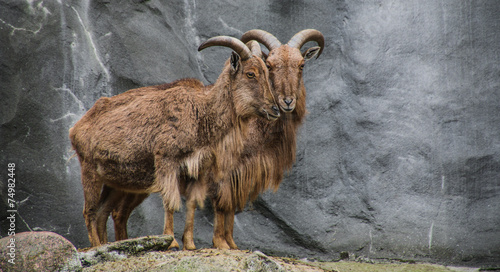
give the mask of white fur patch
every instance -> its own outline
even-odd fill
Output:
[[[183,163],[187,170],[188,177],[189,176],[193,178],[198,179],[199,173],[203,163],[203,160],[208,157],[210,153],[207,148],[204,148],[197,150],[188,158]]]
[[[179,186],[179,182],[177,178],[177,173],[169,173],[162,177],[158,177],[154,184],[152,188],[152,192],[160,192],[162,197],[165,208],[177,211],[181,208],[181,196]]]

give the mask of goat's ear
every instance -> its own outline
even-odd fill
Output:
[[[230,58],[231,71],[233,74],[237,72],[239,69],[241,64],[240,61],[240,57],[237,53],[233,52],[232,51],[231,60]]]
[[[315,46],[310,48],[303,53],[304,60],[307,61],[311,59],[318,54],[321,48],[319,46]]]

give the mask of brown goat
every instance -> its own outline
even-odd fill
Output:
[[[254,39],[264,44],[270,51],[266,62],[274,89],[275,95],[279,98],[278,103],[283,113],[276,122],[270,123],[254,118],[250,121],[248,135],[243,151],[236,167],[220,180],[216,180],[214,176],[207,176],[207,181],[215,212],[213,246],[220,249],[237,249],[233,236],[234,213],[238,209],[242,210],[249,199],[253,200],[263,191],[270,188],[277,190],[283,178],[284,171],[289,170],[295,161],[296,139],[296,133],[306,113],[305,104],[306,93],[302,77],[302,71],[305,61],[320,55],[324,46],[324,37],[318,30],[307,29],[297,33],[287,44],[283,45],[271,34],[261,30],[252,30],[243,35],[242,40],[246,41]],[[142,202],[140,196],[130,197],[140,201],[124,201],[129,204],[112,212],[115,224],[115,233],[126,233],[126,219],[134,208]],[[183,239],[185,249],[195,249],[192,237],[196,204],[187,197],[186,221]],[[301,54],[300,48],[309,41],[316,41],[320,47],[312,47]]]
[[[222,158],[238,155],[238,150],[243,147],[243,140],[249,118],[253,116],[260,116],[273,120],[279,117],[279,111],[275,104],[268,80],[268,72],[262,59],[253,57],[251,51],[239,40],[229,37],[213,37],[204,43],[205,47],[218,45],[229,47],[236,51],[226,63],[222,72],[214,85],[206,86],[196,79],[184,79],[171,84],[139,88],[108,98],[101,98],[95,104],[69,131],[70,140],[80,162],[85,203],[83,212],[91,245],[96,246],[106,241],[105,232],[105,222],[111,209],[105,203],[124,203],[128,192],[131,198],[140,202],[142,197],[155,192],[161,192],[165,209],[165,219],[164,234],[173,235],[173,212],[181,206],[181,190],[191,186],[179,184],[183,176],[201,180],[193,183],[194,204],[204,202],[206,189],[203,181],[204,169],[210,168],[214,177],[222,177],[221,170],[231,168],[231,161]],[[122,207],[124,211],[117,212],[112,218],[120,218],[119,212],[127,213],[125,207],[128,203]],[[178,243],[174,240],[170,247],[178,247]],[[105,199],[122,199],[110,202]]]
[[[270,50],[266,62],[270,75],[270,79],[281,110],[284,113],[278,121],[271,123],[252,118],[249,128],[249,135],[243,152],[238,165],[229,175],[219,182],[209,182],[215,212],[213,241],[214,247],[223,249],[228,248],[237,249],[233,236],[234,214],[237,209],[242,210],[248,200],[255,200],[258,195],[267,189],[277,190],[283,179],[284,171],[290,170],[295,160],[296,142],[296,133],[306,113],[306,93],[302,75],[305,61],[320,55],[324,47],[324,37],[318,30],[306,29],[294,35],[287,44],[283,45],[271,34],[262,30],[252,30],[245,33],[241,39],[244,43],[250,40],[256,40],[262,43]],[[310,48],[302,54],[299,49],[309,41],[315,41],[320,46]]]
[[[127,229],[127,221],[132,211],[150,195],[148,194],[138,194],[129,192],[125,192],[104,186],[101,199],[103,204],[98,216],[98,229],[102,231],[105,242],[107,237],[106,222],[111,212],[114,223],[116,241],[128,238]],[[197,182],[183,172],[180,178],[181,194],[186,197],[186,201],[187,211],[185,228],[183,238],[183,249],[192,250],[196,249],[193,239],[194,221],[194,212],[197,205],[203,208],[203,202],[200,200],[205,198],[207,188],[205,175],[210,174],[210,171],[205,171],[200,174]],[[259,45],[255,40],[247,43],[248,48],[250,49],[254,57],[262,58],[262,53]],[[161,89],[167,89],[175,87],[177,83],[165,84],[157,87]],[[225,157],[227,160],[236,161],[239,157],[239,153],[234,153],[233,156]],[[166,210],[166,218],[171,218],[174,214]],[[199,51],[207,47],[207,43],[200,45]],[[193,91],[197,90],[195,87]]]
[[[127,229],[127,222],[133,210],[147,198],[150,194],[140,194],[121,191],[105,186],[104,187],[101,199],[103,203],[98,218],[98,229],[102,229],[104,240],[107,238],[106,227],[106,222],[111,212],[114,223],[115,233],[115,240],[123,240],[128,238]],[[214,182],[213,178],[208,179],[206,175],[214,176],[208,168],[199,175],[198,181],[192,179],[190,176],[183,173],[180,178],[181,194],[186,197],[186,204],[187,208],[186,221],[183,237],[183,249],[188,250],[192,250],[196,249],[193,239],[194,221],[194,215],[196,204],[202,208],[204,203],[200,200],[205,198],[207,187],[205,183],[208,180]],[[262,58],[262,53],[259,44],[255,41],[251,41],[246,44],[254,57]],[[176,86],[175,82],[172,84],[167,84],[161,85],[161,89],[168,89]],[[226,157],[227,160],[236,161],[239,157],[239,153],[235,153],[232,157]],[[173,212],[166,210],[166,218],[172,218]],[[200,51],[205,48],[207,44],[205,43],[199,46]],[[198,90],[193,87],[193,91]],[[166,220],[165,224],[169,223]]]

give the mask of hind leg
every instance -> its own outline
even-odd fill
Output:
[[[97,220],[97,230],[99,237],[100,242],[103,244],[107,243],[107,227],[106,225],[109,215],[111,212],[112,203],[109,203],[111,194],[113,189],[103,184],[103,186],[100,197],[99,203],[99,207],[96,214]]]
[[[130,216],[133,210],[145,200],[150,194],[141,194],[127,193],[123,192],[119,204],[112,212],[112,217],[114,222],[115,234],[115,240],[117,241],[121,240],[128,239],[127,227],[127,223]]]
[[[84,197],[84,205],[83,214],[85,221],[88,233],[89,240],[92,247],[101,245],[101,243],[98,231],[97,214],[99,207],[99,203],[101,191],[103,184],[96,180],[96,176],[94,172],[94,168],[90,164],[83,162],[81,165],[81,174]]]
[[[141,199],[139,203],[135,204],[136,194],[124,192],[104,185],[101,195],[100,206],[97,213],[98,229],[99,236],[102,243],[107,243],[107,221],[111,213],[115,228],[115,241],[127,239],[126,226],[129,216],[132,211],[145,197]]]

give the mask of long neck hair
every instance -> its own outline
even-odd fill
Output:
[[[260,193],[268,189],[277,190],[283,179],[284,173],[290,170],[295,161],[296,155],[296,135],[301,124],[306,114],[305,103],[305,90],[299,94],[295,110],[291,113],[283,113],[280,119],[274,122],[268,122],[265,120],[255,118],[250,121],[248,135],[242,154],[239,158],[238,163],[222,180],[214,184],[212,190],[216,191],[212,193],[217,208],[223,210],[243,209],[247,202],[255,200]]]

